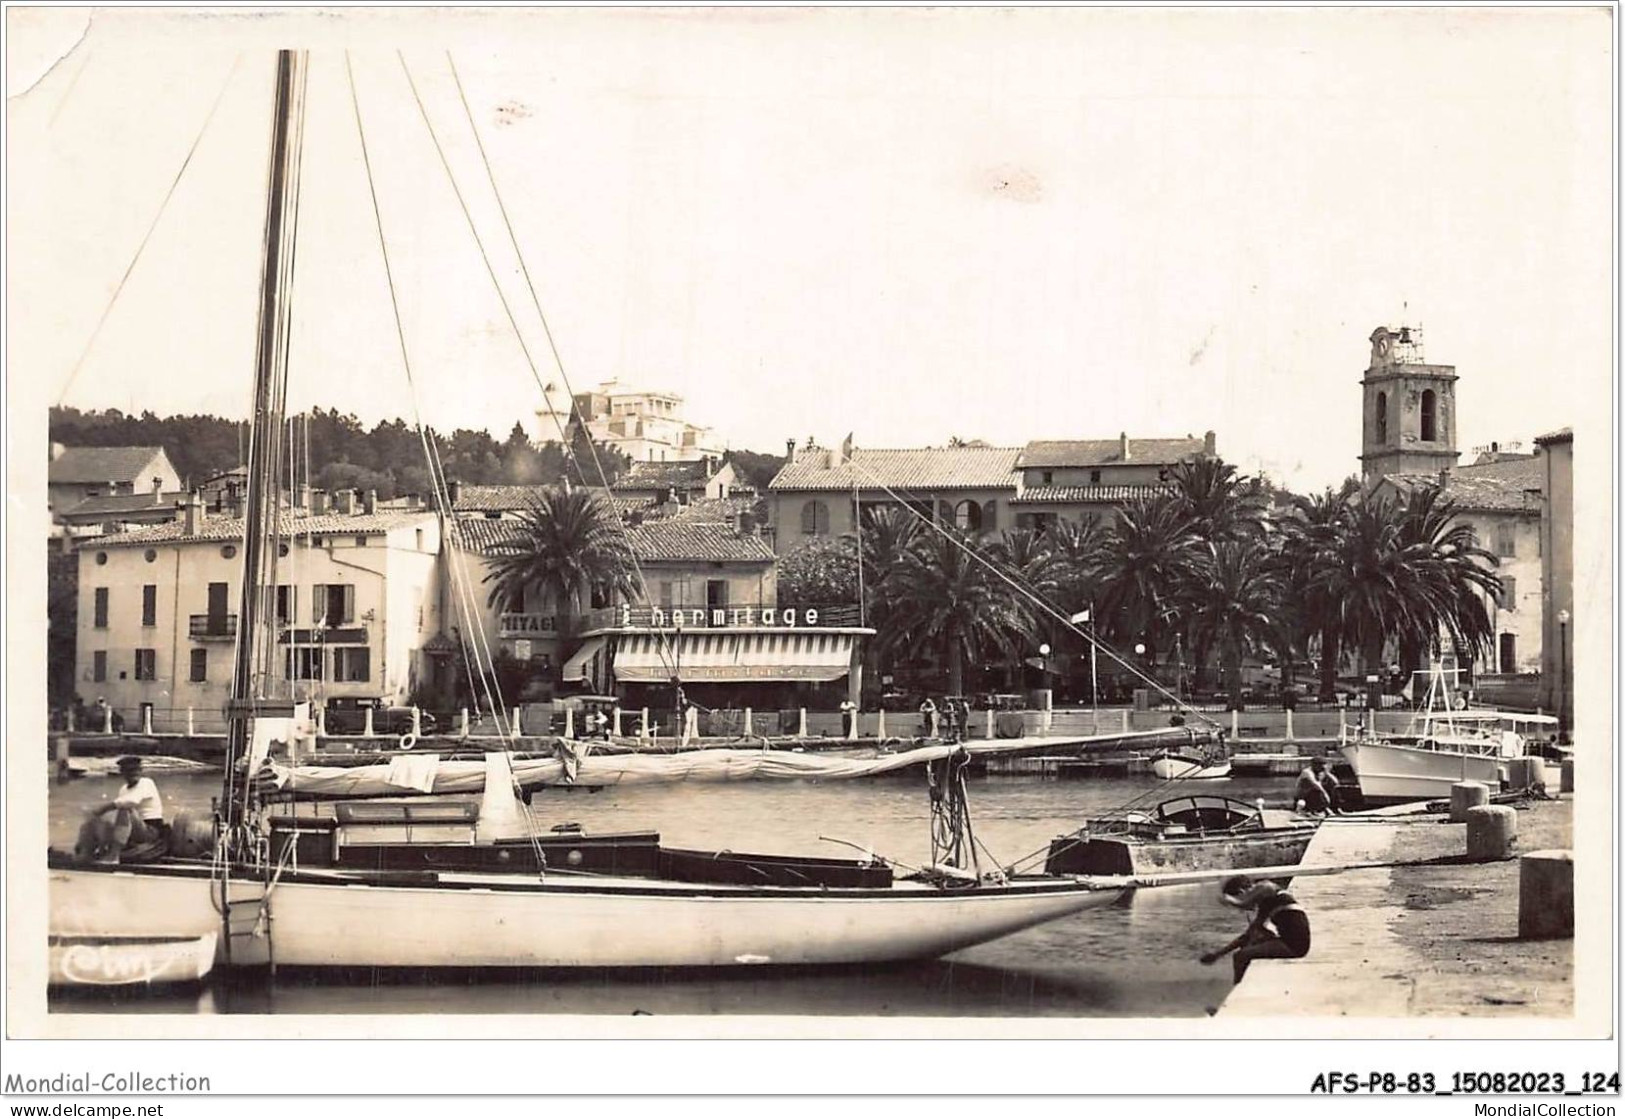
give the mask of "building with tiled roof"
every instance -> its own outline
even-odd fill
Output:
[[[48,477],[48,506],[54,521],[59,521],[60,515],[91,498],[172,493],[181,489],[181,480],[162,447],[67,447],[52,443]]]
[[[110,495],[86,498],[70,508],[56,511],[56,519],[65,531],[77,539],[121,531],[127,528],[170,521],[179,515],[178,508],[186,499],[186,492],[178,491]]]
[[[228,694],[242,592],[244,521],[240,516],[208,515],[196,495],[184,501],[178,519],[85,541],[79,550],[76,688],[86,701],[103,696],[130,729],[146,723],[141,707],[149,705],[155,730],[218,729],[219,713]],[[405,698],[441,670],[423,648],[442,628],[443,590],[438,517],[430,511],[367,511],[368,502],[344,501],[348,512],[289,510],[282,517],[272,602],[278,649],[271,670],[276,690],[297,699],[340,696]]]

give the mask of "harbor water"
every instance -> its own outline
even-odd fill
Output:
[[[270,983],[133,997],[52,996],[53,1012],[344,1014],[507,1014],[1098,1017],[1204,1016],[1218,1006],[1231,986],[1228,967],[1203,967],[1196,958],[1238,933],[1240,916],[1219,904],[1211,885],[1142,889],[1114,906],[1092,910],[933,961],[837,970],[734,969],[701,973],[655,969],[626,972],[325,973],[282,970]],[[545,791],[535,795],[530,813],[540,831],[573,821],[593,833],[652,829],[670,846],[858,858],[859,851],[820,838],[841,839],[908,867],[930,861],[929,805],[922,773],[870,781],[698,783]],[[1142,806],[1194,791],[1279,803],[1291,793],[1289,780],[1265,778],[1169,785],[1148,776],[1059,780],[1024,777],[972,778],[969,789],[975,835],[999,866],[1033,855],[1024,867],[1039,870],[1050,840],[1130,801]],[[117,778],[93,776],[50,787],[50,841],[69,848],[84,810],[116,792]],[[156,774],[170,815],[182,807],[206,810],[219,789],[218,774]],[[368,935],[360,928],[337,935]]]

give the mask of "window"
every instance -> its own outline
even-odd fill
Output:
[[[319,648],[305,647],[297,647],[288,649],[286,671],[286,678],[290,680],[324,680],[322,653]]]
[[[1041,474],[1041,484],[1046,486],[1053,484],[1053,472],[1049,470],[1044,470]]]
[[[142,619],[141,623],[143,627],[154,627],[157,623],[156,617],[157,609],[157,585],[144,585],[142,589]]]
[[[190,664],[189,681],[194,682],[207,682],[207,670],[208,650],[204,648],[195,648],[190,651]]]
[[[1421,398],[1421,440],[1425,442],[1432,442],[1437,440],[1437,400],[1435,392],[1430,389],[1423,392]]]
[[[1508,611],[1513,611],[1517,609],[1516,602],[1517,588],[1516,577],[1504,576],[1501,578],[1502,592],[1499,602],[1500,607]]]
[[[801,527],[803,535],[826,535],[830,532],[829,521],[829,513],[827,505],[821,501],[809,501],[803,505],[801,515]]]
[[[355,600],[353,584],[318,584],[313,586],[313,622],[330,626],[345,625],[354,622]]]
[[[1516,541],[1516,525],[1510,524],[1497,524],[1494,528],[1495,552],[1498,557],[1509,558],[1515,558],[1517,554]]]
[[[92,655],[92,678],[94,682],[105,682],[107,678],[107,653],[103,650],[95,650]]]
[[[156,650],[149,648],[137,648],[135,652],[135,679],[139,681],[151,681],[156,679]]]
[[[333,681],[338,682],[364,682],[370,679],[370,649],[366,647],[333,649]]]
[[[981,530],[982,518],[982,511],[980,505],[974,501],[964,500],[954,506],[953,521],[955,527],[961,531],[974,532]]]
[[[277,585],[275,599],[275,616],[279,625],[287,626],[297,621],[297,588],[290,585]]]
[[[1097,469],[1090,470],[1089,485],[1099,485],[1101,481],[1101,471]]]
[[[1379,392],[1376,397],[1375,406],[1375,426],[1376,443],[1385,445],[1388,441],[1388,417],[1387,413],[1388,405],[1387,397],[1385,392]]]
[[[1516,635],[1512,633],[1502,633],[1499,638],[1499,671],[1504,674],[1512,674],[1516,672]]]
[[[105,629],[108,625],[109,589],[105,587],[97,587],[94,591],[93,627]]]
[[[662,609],[667,611],[671,610],[674,604],[673,595],[673,583],[669,581],[659,581],[659,604]]]

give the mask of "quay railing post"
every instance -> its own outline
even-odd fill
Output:
[[[144,704],[141,708],[142,716],[142,734],[150,737],[153,733],[153,724],[152,720],[153,708],[149,705]]]
[[[986,739],[993,740],[995,731],[994,726],[994,711],[990,706],[985,713]]]
[[[647,740],[650,735],[650,730],[649,709],[644,706],[641,710],[640,738]]]
[[[421,737],[421,709],[415,705],[412,708],[412,735],[414,739]]]
[[[1239,709],[1232,706],[1231,713],[1231,738],[1234,742],[1239,739]]]
[[[807,712],[804,706],[799,709],[799,716],[798,737],[805,739],[808,735],[807,722]]]
[[[1130,714],[1128,708],[1122,709],[1122,733],[1126,734],[1130,732]]]
[[[574,707],[566,707],[565,712],[564,738],[571,739],[575,738],[574,717]]]
[[[110,735],[113,733],[113,712],[112,708],[109,704],[104,710],[104,720],[103,733]]]
[[[470,731],[470,717],[468,709],[465,706],[460,709],[460,736],[464,738],[468,738]]]
[[[369,738],[374,737],[373,708],[369,706],[364,709],[364,723],[363,736]]]
[[[743,717],[743,736],[750,737],[753,733],[753,715],[752,708],[745,707]]]
[[[877,712],[877,718],[876,739],[883,739],[886,737],[885,714],[883,706]]]
[[[854,705],[847,713],[847,724],[845,738],[849,741],[857,740],[858,734],[860,713]]]
[[[612,729],[614,737],[622,737],[622,710],[618,706],[612,707]]]
[[[75,714],[74,707],[70,705],[66,711],[66,730],[71,733],[75,731]]]
[[[1290,708],[1285,709],[1285,737],[1288,742],[1295,742],[1294,725],[1294,711]]]
[[[325,704],[318,704],[316,707],[316,733],[319,738],[325,738],[327,733],[325,718]]]
[[[195,735],[194,708],[189,705],[186,711],[186,732],[189,738]]]

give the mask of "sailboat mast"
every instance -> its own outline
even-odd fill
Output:
[[[273,526],[268,518],[280,503],[278,446],[281,434],[286,376],[289,288],[291,283],[302,136],[304,79],[308,58],[306,52],[278,51],[264,235],[253,398],[248,455],[242,579],[231,694],[228,709],[226,821],[233,826],[242,821],[244,801],[231,787],[237,764],[248,754],[258,670],[270,671],[270,663],[255,664],[267,615],[266,560],[274,571]]]

